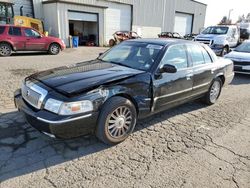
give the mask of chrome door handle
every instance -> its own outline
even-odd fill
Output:
[[[190,78],[193,77],[193,74],[187,74],[186,77],[187,81],[188,80],[192,79]]]

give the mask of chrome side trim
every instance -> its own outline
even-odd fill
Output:
[[[86,115],[74,118],[64,120],[54,121],[49,120],[38,117],[37,118],[37,119],[46,123],[53,124],[61,124],[70,122],[86,118],[92,116],[92,114],[88,114]]]
[[[177,92],[165,95],[157,97],[154,98],[155,101],[161,98],[169,97],[172,96],[183,93],[190,91],[192,91],[192,88],[191,88]]]
[[[197,89],[203,87],[204,87],[210,84],[210,82],[205,83],[194,87],[193,88],[193,89]]]

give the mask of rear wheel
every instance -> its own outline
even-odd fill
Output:
[[[49,54],[54,55],[55,55],[59,54],[61,49],[60,50],[60,45],[55,43],[52,43],[49,48]]]
[[[12,49],[10,45],[6,43],[1,43],[0,46],[0,56],[10,56],[12,53]]]
[[[213,82],[209,89],[209,90],[205,96],[204,101],[205,103],[210,105],[215,104],[219,97],[221,93],[222,87],[222,82],[220,78],[216,78]]]
[[[96,136],[102,141],[107,144],[112,145],[117,144],[123,141],[133,132],[137,119],[137,113],[135,108],[131,101],[125,98],[121,97],[114,97],[107,101],[106,103],[102,109],[98,122],[97,128],[96,131]]]

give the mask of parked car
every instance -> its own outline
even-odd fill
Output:
[[[141,38],[136,32],[132,31],[118,31],[114,33],[113,36],[114,38],[109,40],[109,46],[111,46],[111,47],[120,43],[123,41],[131,39],[136,39]]]
[[[138,119],[144,118],[159,112],[195,99],[201,98],[208,104],[214,104],[219,97],[223,86],[231,82],[234,76],[233,69],[233,64],[231,60],[217,58],[210,48],[204,45],[190,41],[183,40],[149,39],[138,39],[125,41],[101,55],[93,61],[78,63],[72,66],[62,67],[34,74],[26,78],[23,83],[22,88],[15,92],[15,103],[18,109],[23,112],[27,120],[32,126],[51,137],[68,138],[90,133],[95,133],[100,140],[108,144],[116,144],[123,141],[131,134],[134,129]]]
[[[19,26],[5,25],[0,25],[0,56],[9,56],[11,55],[13,51],[46,51],[52,55],[57,55],[60,51],[65,49],[66,47],[64,43],[61,39],[54,37],[48,37],[41,34],[36,30],[32,28]]]
[[[188,34],[184,35],[183,39],[184,38],[186,40],[194,40],[194,38],[199,34],[195,34],[191,33],[193,34]]]
[[[183,38],[179,33],[175,32],[163,32],[160,34],[158,34],[158,37],[161,38],[171,38],[182,39]]]
[[[231,47],[236,47],[239,42],[240,38],[240,33],[238,27],[235,25],[219,25],[217,26],[213,26],[209,27],[202,31],[202,33],[195,37],[194,41],[195,41],[206,44],[206,45],[210,46],[212,50],[217,54],[215,55],[223,56],[229,52]]]
[[[240,28],[240,38],[244,40],[249,39],[250,39],[250,23],[241,23],[239,24]]]
[[[224,57],[230,59],[234,62],[234,71],[237,73],[246,74],[250,74],[250,40],[247,40],[242,43],[242,44],[237,47],[231,52]]]

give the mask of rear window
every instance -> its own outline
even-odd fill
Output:
[[[21,28],[17,27],[10,27],[9,29],[9,33],[8,31],[9,35],[16,36],[21,36],[22,35],[21,32]]]
[[[5,30],[5,27],[4,26],[0,26],[0,34],[3,34]]]

